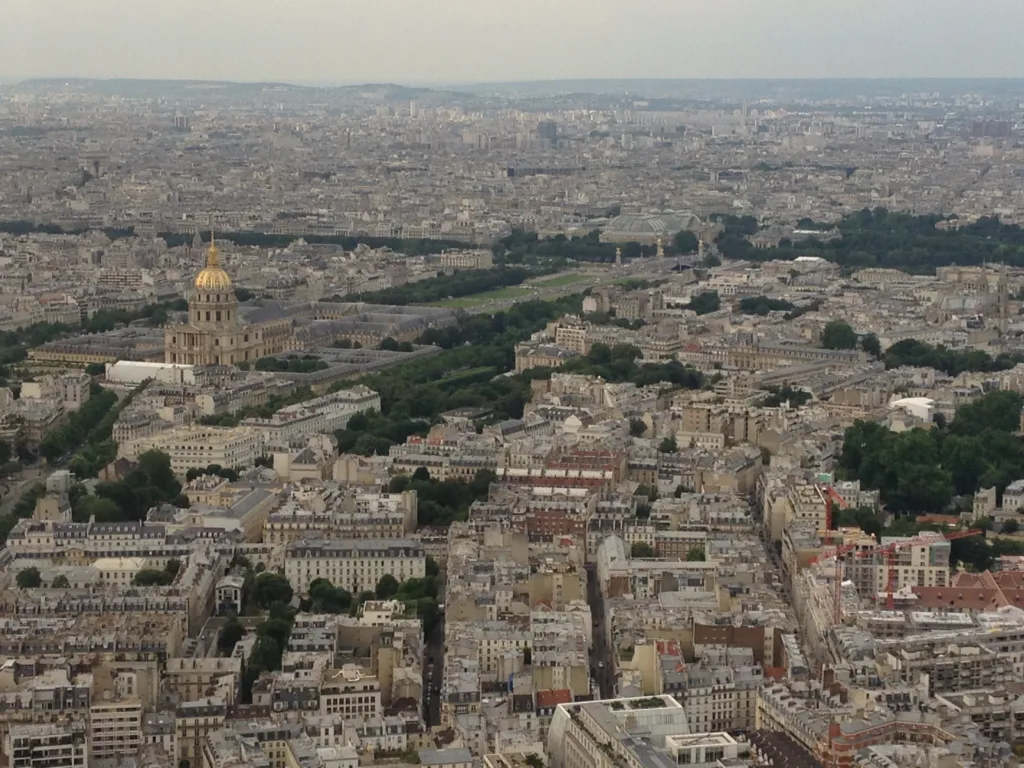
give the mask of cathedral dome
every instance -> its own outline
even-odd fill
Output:
[[[207,265],[196,277],[194,285],[197,291],[212,292],[226,292],[231,290],[231,279],[219,263],[219,252],[211,236],[211,243],[207,255]]]

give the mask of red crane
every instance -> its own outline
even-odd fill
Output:
[[[835,557],[835,569],[833,585],[833,620],[838,624],[841,620],[842,556],[856,548],[851,545],[844,545],[834,549],[825,551],[810,560],[810,565]],[[832,545],[833,513],[834,505],[838,505],[843,510],[850,506],[831,485],[817,485],[817,489],[825,506],[825,528],[824,543]]]
[[[833,514],[834,506],[838,505],[840,509],[846,509],[850,506],[837,491],[830,485],[820,485],[816,487],[825,505],[825,535],[826,543],[832,543]]]
[[[886,590],[887,597],[886,602],[886,610],[894,610],[894,597],[896,577],[896,567],[895,560],[896,552],[909,547],[932,544],[944,541],[949,541],[985,534],[981,529],[972,529],[949,532],[944,534],[936,532],[923,534],[909,539],[902,540],[857,553],[858,558],[866,557],[881,554],[886,558],[888,568]]]

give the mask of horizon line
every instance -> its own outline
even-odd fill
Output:
[[[190,83],[202,84],[269,85],[314,88],[328,88],[390,86],[412,88],[445,89],[467,87],[597,81],[612,82],[650,81],[655,82],[804,82],[853,81],[877,82],[916,81],[1024,81],[1024,75],[967,75],[945,76],[898,75],[881,77],[849,75],[822,77],[792,76],[766,77],[745,76],[739,77],[619,76],[581,76],[498,80],[434,81],[394,81],[390,80],[330,81],[292,80],[195,78],[189,77],[154,77],[63,75],[36,75],[14,76],[0,75],[0,83],[15,85],[40,81],[113,82]]]

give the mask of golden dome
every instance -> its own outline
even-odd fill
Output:
[[[207,255],[207,265],[196,277],[194,285],[197,291],[214,292],[226,292],[231,290],[231,279],[219,264],[219,253],[211,232],[211,243]]]

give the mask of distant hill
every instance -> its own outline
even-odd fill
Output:
[[[42,94],[72,90],[87,94],[114,95],[130,98],[156,98],[193,105],[235,100],[293,105],[316,104],[337,108],[374,105],[399,105],[415,100],[422,106],[461,106],[469,108],[501,104],[527,109],[589,107],[596,108],[632,104],[638,101],[651,101],[649,108],[673,109],[700,102],[741,102],[765,99],[781,104],[834,98],[847,101],[859,98],[897,98],[910,94],[935,94],[946,97],[969,93],[982,93],[995,97],[1024,99],[1024,79],[757,79],[739,80],[717,79],[587,79],[464,84],[430,87],[383,83],[334,86],[308,86],[285,83],[123,79],[66,79],[50,78],[29,80],[0,86],[1,91]]]
[[[202,102],[226,100],[264,101],[273,102],[319,102],[331,105],[349,105],[355,102],[386,104],[400,104],[415,100],[426,106],[445,104],[476,104],[480,97],[470,93],[384,83],[329,87],[316,87],[274,82],[241,82],[180,80],[41,78],[26,80],[6,86],[4,90],[41,94],[72,91],[87,94],[118,96],[129,98],[157,98],[187,102]]]

